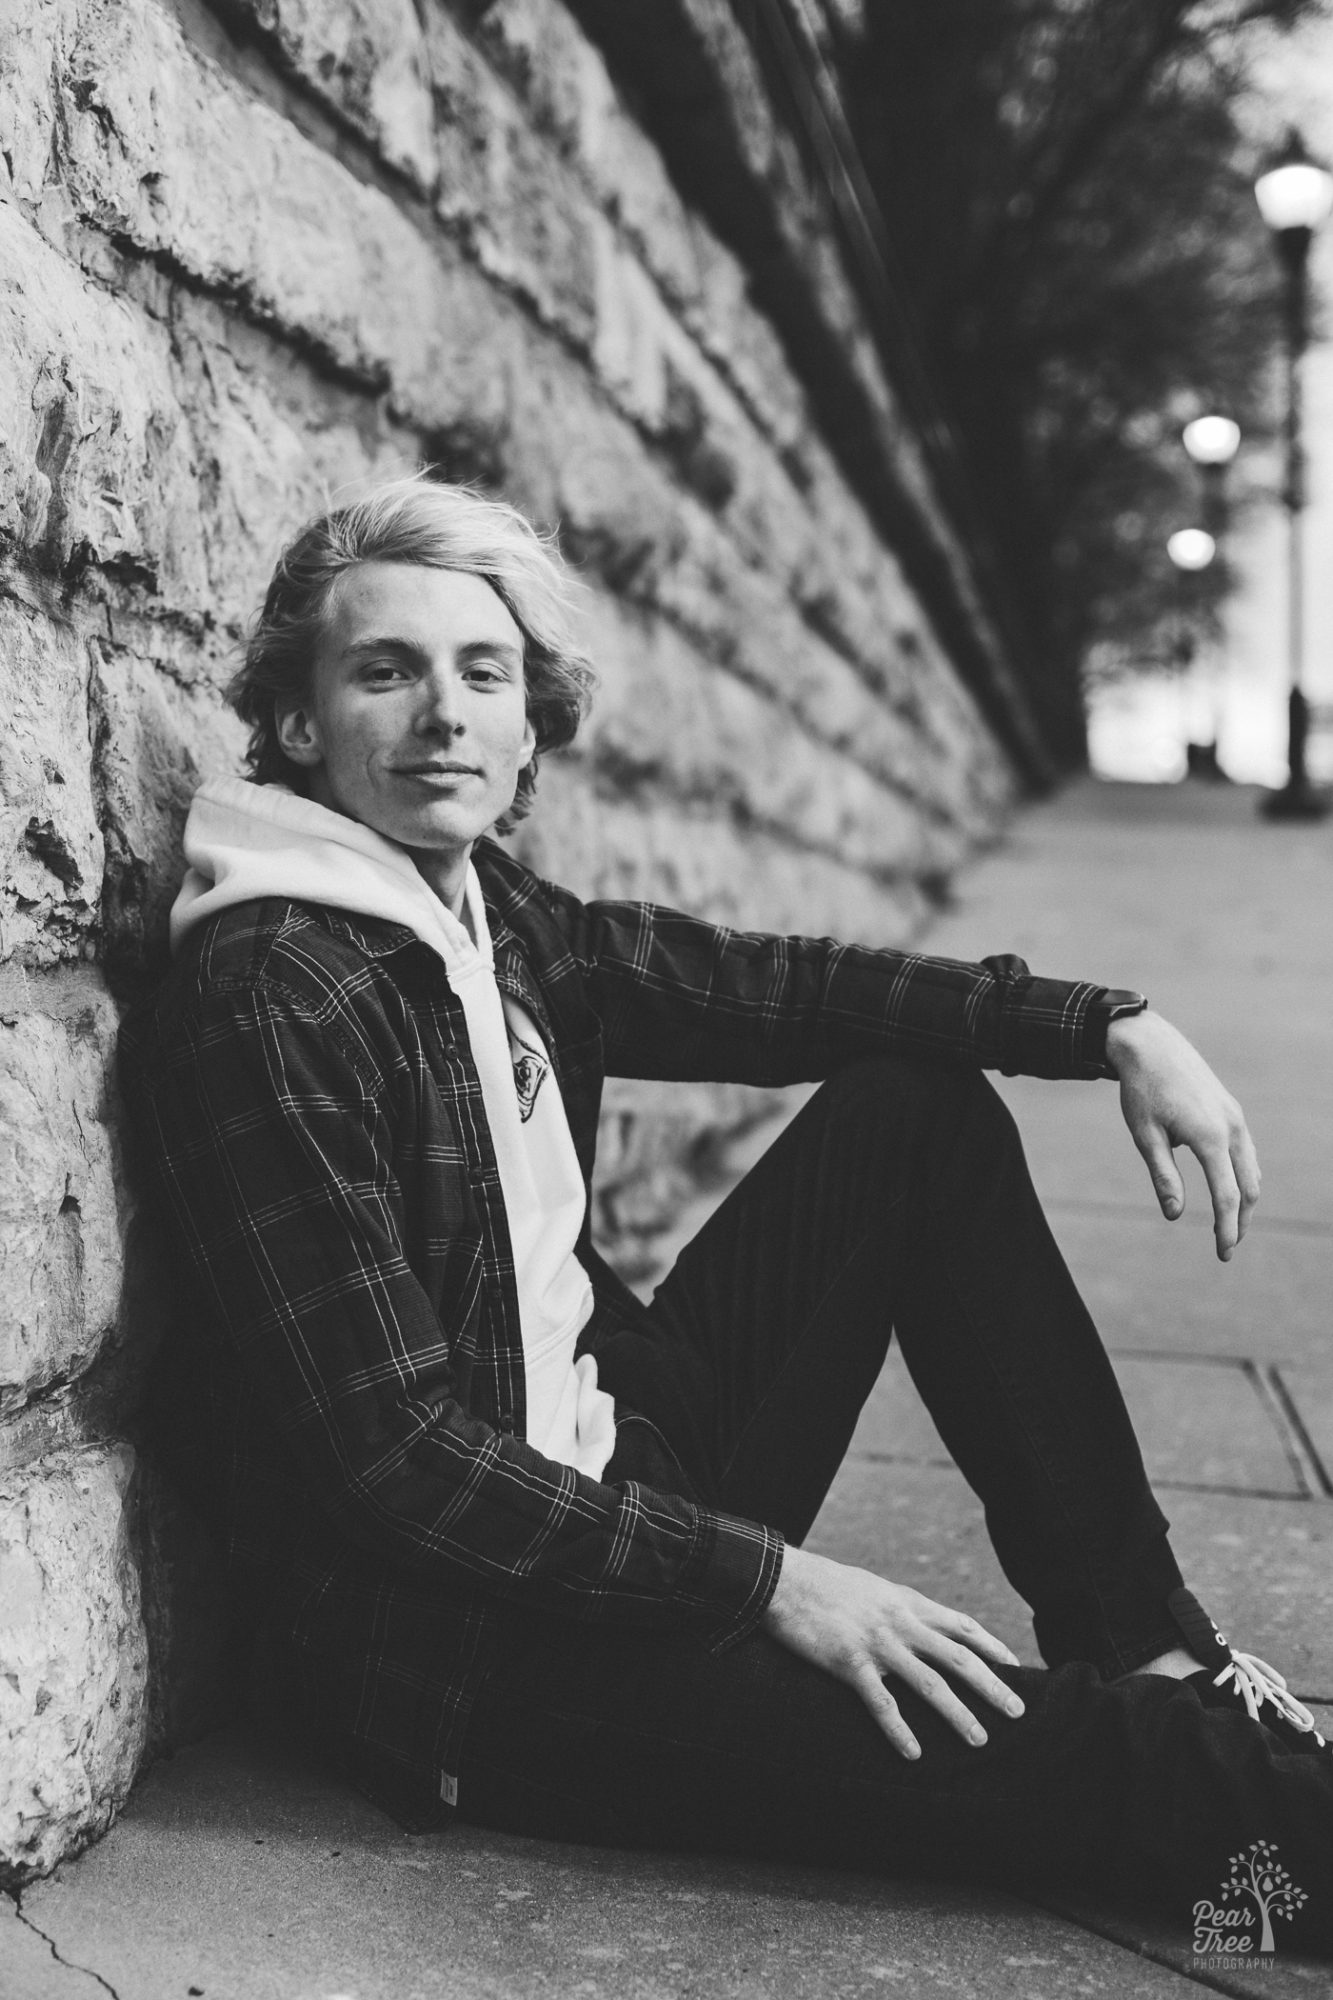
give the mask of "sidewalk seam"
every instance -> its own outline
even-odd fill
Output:
[[[1304,1468],[1306,1478],[1325,1497],[1333,1497],[1333,1480],[1317,1448],[1291,1391],[1281,1371],[1283,1364],[1273,1363],[1265,1371],[1265,1385],[1282,1413],[1296,1450],[1308,1462]]]

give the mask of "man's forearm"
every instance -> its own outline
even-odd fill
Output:
[[[971,963],[911,952],[839,944],[827,939],[735,932],[656,905],[580,902],[563,891],[551,890],[555,918],[580,965],[591,1005],[604,1030],[608,1073],[642,1077],[775,1084],[815,1080],[850,1062],[896,1051],[1038,1076],[1092,1078],[1106,1075],[1103,1037],[1092,1025],[1093,1004],[1104,989],[1089,982],[1039,977],[1014,955]]]

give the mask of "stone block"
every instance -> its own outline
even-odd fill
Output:
[[[596,332],[592,356],[594,369],[624,413],[656,444],[678,477],[727,523],[747,561],[757,554],[780,575],[788,566],[792,512],[787,482],[764,439],[756,435],[744,409],[665,301],[654,278],[608,223],[597,232]],[[768,529],[767,545],[749,545],[746,531],[753,515]]]
[[[427,48],[419,13],[410,0],[212,0],[220,16],[259,33],[275,45],[282,65],[332,105],[387,161],[424,193],[432,192],[438,174]]]
[[[480,278],[451,283],[442,246],[431,246],[388,195],[367,184],[310,141],[272,107],[246,95],[219,67],[187,45],[176,23],[151,0],[86,1],[75,31],[59,46],[53,30],[51,58],[67,107],[64,144],[52,165],[65,201],[102,235],[169,264],[209,291],[236,303],[253,319],[275,325],[365,390],[393,388],[410,402],[430,384],[443,402],[463,355],[472,355],[462,400],[487,402],[487,384],[495,381],[495,349],[483,343],[495,320]]]
[[[100,565],[154,587],[165,565],[197,599],[204,593],[204,570],[191,442],[169,380],[166,337],[123,302],[90,284],[40,237],[11,204],[0,205],[0,425],[10,445],[0,470],[0,536],[26,548],[41,567],[63,573]]]
[[[106,883],[103,910],[103,955],[114,970],[164,969],[168,913],[184,871],[180,837],[191,798],[205,777],[238,770],[246,732],[207,684],[183,688],[149,658],[127,647],[94,642],[93,696],[97,721],[96,765],[107,851]]]
[[[699,650],[743,679],[772,692],[800,726],[808,726],[826,742],[851,749],[872,768],[882,769],[886,782],[930,792],[930,756],[913,732],[882,698],[864,672],[807,625],[771,574],[738,562],[727,538],[703,511],[677,502],[674,541],[656,549],[650,600]]]
[[[623,409],[648,430],[659,431],[666,420],[669,383],[666,354],[660,335],[661,322],[666,316],[648,272],[624,248],[610,224],[605,224],[596,232],[596,328],[592,359],[597,371]]]
[[[856,699],[842,748],[817,735],[772,693],[710,663],[668,626],[630,619],[600,592],[586,623],[599,673],[598,698],[584,738],[593,783],[632,792],[641,802],[664,795],[718,813],[729,812],[740,829],[758,825],[802,845],[821,849],[856,868],[910,872],[921,863],[921,818],[910,797],[892,787],[887,774],[867,768],[878,745],[892,773],[906,745],[902,726],[876,709],[844,661],[829,657],[826,670]],[[810,721],[827,721],[817,705]]]
[[[747,301],[740,267],[727,262],[726,321],[716,326],[703,311],[695,286],[689,312],[660,276],[660,231],[639,235],[600,219],[592,232],[596,291],[592,366],[620,409],[661,447],[676,473],[721,515],[746,561],[779,577],[804,605],[835,608],[832,624],[883,676],[886,687],[895,684],[896,650],[884,640],[906,616],[912,603],[894,564],[826,451],[807,441],[807,491],[799,491],[784,460],[811,428],[802,393],[782,361],[774,335]],[[519,72],[539,113],[560,58],[544,40],[540,66],[523,38],[502,42],[511,70]],[[768,372],[764,392],[746,397],[732,378],[730,362],[742,345],[741,322],[762,332]],[[701,227],[671,195],[674,221],[699,261]],[[635,175],[627,172],[602,198],[615,218]],[[563,17],[553,8],[526,9],[530,33],[538,14],[547,26]],[[481,23],[490,47],[500,27],[492,7]],[[566,314],[561,323],[566,334],[582,339],[583,325]],[[642,172],[650,155],[660,176],[662,167],[640,133]],[[895,617],[885,618],[885,584],[892,581]],[[775,430],[768,406],[776,399],[783,411]],[[567,67],[586,73],[571,47]],[[482,69],[469,49],[468,59],[477,78]],[[716,262],[727,256],[710,244]]]
[[[559,0],[492,0],[475,11],[475,42],[505,86],[515,114],[543,136],[589,199],[622,233],[654,277],[682,305],[699,300],[699,263],[709,247],[721,259],[728,256],[682,203],[653,144],[625,109],[601,55]]]
[[[538,128],[552,137],[572,157],[586,164],[591,134],[619,109],[617,93],[601,57],[561,0],[483,0],[471,9],[476,40]]]
[[[0,1657],[0,1879],[12,1885],[40,1875],[103,1831],[128,1793],[142,1752],[146,1719],[147,1651],[127,1521],[127,1500],[134,1458],[125,1446],[99,1446],[54,1453],[0,1484],[0,1600],[5,1606]]]
[[[805,170],[798,141],[777,116],[752,46],[728,0],[688,0],[689,28],[723,88],[737,151],[751,177],[765,192],[771,219],[781,234],[805,292],[836,341],[861,394],[879,446],[954,571],[957,584],[974,610],[980,610],[968,563],[941,504],[914,428],[906,417],[894,385],[886,377],[877,343],[869,335],[864,312],[836,239],[827,226],[820,199]]]
[[[538,806],[510,843],[526,863],[585,897],[655,900],[740,929],[833,936],[847,942],[902,945],[916,933],[929,905],[920,887],[907,872],[901,879],[879,879],[760,829],[742,830],[727,820],[666,800],[639,801],[631,794],[604,796],[589,785],[585,771],[558,757],[542,768]]]
[[[622,102],[602,59],[559,0],[491,0],[478,14],[476,31],[482,47],[518,94],[528,115],[564,149],[597,200],[719,372],[732,384],[759,429],[784,450],[792,450],[808,425],[805,395],[792,373],[775,332],[749,301],[747,276],[741,264],[681,200],[655,147]]]
[[[460,233],[486,274],[521,294],[545,318],[578,339],[591,331],[591,268],[585,198],[450,14],[440,5],[418,12],[405,0],[220,0],[219,11],[258,30],[278,52],[280,62],[368,139],[388,164],[406,173],[420,191],[436,199],[442,220]]]
[[[793,603],[782,575],[739,558],[734,540],[702,501],[681,493],[626,428],[584,400],[586,392],[568,369],[534,353],[531,366],[515,384],[512,423],[511,489],[535,500],[538,517],[559,520],[565,549],[597,571],[609,590],[650,615],[661,614],[711,661],[773,694],[796,715],[832,744],[854,746],[861,760],[882,765],[887,783],[932,797],[932,762],[883,697],[897,646],[891,630],[877,641],[884,672],[874,674],[825,641]],[[541,486],[527,481],[529,452],[539,462]],[[919,672],[928,683],[932,663],[922,660]]]
[[[749,302],[744,269],[681,200],[655,147],[623,105],[602,58],[559,0],[494,0],[476,13],[473,43],[442,7],[427,16],[446,185],[442,213],[467,216],[492,237],[507,231],[513,256],[513,232],[527,225],[531,205],[506,199],[504,178],[489,182],[498,199],[487,200],[486,155],[526,149],[530,127],[547,139],[546,188],[536,188],[530,175],[509,180],[540,208],[559,187],[562,208],[572,219],[595,204],[614,228],[593,229],[591,214],[580,222],[584,240],[565,266],[587,272],[589,246],[595,256],[597,339],[613,358],[608,377],[613,385],[620,371],[616,302],[607,298],[610,259],[639,265],[639,279],[658,289],[720,376],[731,382],[762,434],[789,450],[808,422],[804,398],[772,329]],[[581,287],[560,318],[566,332],[581,338],[588,301]],[[534,286],[529,259],[526,286],[539,301],[553,278]],[[653,422],[660,420],[661,398],[648,396]],[[628,379],[641,390],[633,364]]]
[[[314,505],[321,472],[335,485],[361,474],[380,441],[366,422],[364,394],[392,387],[392,403],[437,445],[494,461],[494,439],[505,430],[506,384],[523,367],[525,350],[515,315],[505,318],[490,287],[440,241],[429,243],[388,196],[356,179],[267,105],[251,100],[205,58],[188,48],[172,20],[148,0],[111,8],[88,2],[80,12],[43,0],[29,33],[45,26],[45,71],[56,76],[65,114],[62,145],[49,154],[31,208],[55,244],[71,243],[111,289],[125,290],[124,254],[160,261],[259,325],[269,325],[361,392],[360,430],[372,433],[372,451],[352,449],[352,422],[325,454],[317,419],[306,431],[308,497],[284,509],[283,532]],[[191,493],[147,463],[144,491],[162,494],[162,520],[120,564],[198,616],[219,593],[201,560],[184,586],[168,562],[177,529],[209,535],[209,556],[226,555],[231,499],[254,540],[286,453],[291,426],[279,424],[273,463],[262,463],[265,428],[251,421],[253,345],[244,368],[227,368],[225,339],[185,343],[175,357],[197,436],[198,489]],[[56,379],[100,350],[77,309],[80,281],[62,257],[29,252],[16,274],[15,295],[43,302],[38,278],[52,291],[52,310],[40,318],[59,331],[46,372]],[[133,413],[144,400],[143,381],[158,389],[162,366],[125,301],[83,288],[106,319],[112,360],[132,351],[135,365],[104,401]],[[20,447],[32,425],[26,376],[32,327],[19,319],[14,404]],[[149,439],[154,450],[184,434],[168,383]],[[241,480],[218,501],[218,477],[230,455],[251,460],[257,475],[253,496]],[[197,303],[174,294],[154,303],[179,337],[178,312],[198,328],[204,317]],[[16,454],[29,482],[37,447],[30,441]],[[23,508],[0,489],[18,531]],[[267,372],[280,378],[291,362],[272,358]],[[233,321],[235,344],[246,348],[246,327]],[[0,81],[0,122],[11,113]],[[225,388],[207,370],[217,357]],[[100,560],[106,532],[91,541]]]
[[[379,477],[415,471],[421,460],[420,440],[368,415],[363,395],[336,386],[291,361],[265,334],[240,322],[218,302],[173,289],[170,296],[172,385],[194,440],[194,513],[199,522],[206,568],[206,595],[190,595],[188,581],[165,567],[158,583],[164,609],[184,615],[188,629],[181,633],[177,618],[139,636],[140,651],[151,649],[168,679],[188,687],[203,681],[219,689],[237,664],[237,646],[265,591],[277,552],[300,524],[341,493]]]
[[[526,118],[564,154],[604,213],[614,222],[676,303],[685,307],[699,303],[701,267],[710,255],[726,261],[730,256],[683,204],[655,147],[626,109],[601,57],[560,0],[491,0],[477,11],[475,32],[479,45],[510,87]]]
[[[114,1330],[121,1270],[113,1146],[107,1123],[116,1018],[110,999],[92,973],[72,982],[15,978],[11,972],[0,995],[0,1416],[19,1408],[44,1391],[82,1375]]]
[[[425,20],[436,112],[436,138],[440,169],[437,209],[443,223],[457,233],[484,272],[528,304],[538,318],[584,349],[591,342],[594,322],[594,206],[561,153],[544,138],[510,90],[444,7],[429,8]]]
[[[778,832],[795,846],[814,846],[868,871],[936,876],[960,855],[962,844],[985,833],[1003,800],[1006,768],[978,725],[967,756],[944,760],[924,727],[881,703],[851,663],[802,625],[764,577],[727,565],[723,541],[707,517],[680,506],[675,550],[660,547],[643,521],[644,561],[654,570],[641,607],[604,590],[589,593],[581,620],[601,683],[582,741],[589,768],[583,781],[603,792],[625,791],[644,809],[672,796],[711,817],[729,811],[738,824]],[[563,472],[581,470],[575,447]],[[657,605],[671,606],[672,618],[651,615]],[[566,539],[577,535],[566,515]],[[984,791],[991,771],[994,797]]]
[[[0,958],[38,965],[80,955],[87,948],[98,911],[104,856],[92,789],[88,705],[89,667],[86,644],[66,622],[52,617],[40,600],[27,594],[20,598],[0,593],[0,708],[7,724],[0,736]]]
[[[27,206],[40,203],[51,188],[54,144],[61,115],[60,93],[52,84],[59,74],[58,52],[76,30],[80,0],[40,0],[40,4],[8,8],[4,24],[4,62],[0,70],[0,122],[6,138],[0,157],[0,183],[15,200]]]
[[[786,1092],[733,1085],[684,1084],[610,1078],[603,1102],[592,1210],[594,1234],[599,1248],[626,1281],[643,1289],[663,1274],[662,1246],[686,1212],[700,1216],[708,1198],[719,1199],[737,1175],[730,1170],[732,1149],[744,1136],[769,1128],[786,1101]]]
[[[548,180],[563,184],[563,207],[571,216],[595,202],[609,222],[591,232],[596,284],[595,361],[628,412],[658,430],[668,416],[664,356],[652,352],[666,340],[695,391],[716,400],[716,384],[729,383],[763,438],[791,451],[808,425],[804,394],[791,373],[775,333],[749,302],[745,274],[737,261],[681,201],[656,150],[623,106],[601,58],[558,0],[494,0],[476,19],[477,41],[511,88],[497,94],[472,48],[441,9],[431,17],[437,91],[450,78],[441,100],[443,122],[469,127],[474,151],[485,154],[500,126],[525,131],[532,123],[569,161],[548,161]],[[725,437],[710,444],[710,458],[729,459]],[[513,205],[493,202],[492,230]],[[578,338],[584,330],[567,313],[561,324]],[[489,106],[479,132],[477,106]],[[527,206],[512,214],[521,226]]]
[[[0,471],[0,536],[19,544],[39,567],[77,576],[117,608],[148,603],[187,623],[186,633],[169,625],[157,640],[190,679],[221,680],[231,664],[221,660],[261,593],[278,544],[332,489],[381,470],[403,471],[415,463],[411,440],[367,434],[363,410],[340,410],[338,392],[282,394],[282,369],[208,302],[177,294],[169,302],[170,334],[159,317],[87,280],[11,207],[0,206],[0,415],[10,447]]]

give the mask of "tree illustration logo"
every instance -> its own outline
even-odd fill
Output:
[[[1252,1843],[1247,1851],[1229,1858],[1229,1872],[1222,1885],[1223,1897],[1235,1896],[1236,1906],[1217,1905],[1205,1899],[1194,1905],[1194,1952],[1196,1957],[1253,1953],[1270,1954],[1275,1952],[1274,1920],[1292,1917],[1309,1899],[1277,1857],[1277,1844],[1261,1839]]]

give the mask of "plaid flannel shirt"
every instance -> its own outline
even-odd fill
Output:
[[[276,899],[226,910],[191,938],[157,997],[122,1030],[122,1079],[182,1278],[182,1303],[158,1384],[175,1457],[220,1530],[249,1604],[294,1647],[311,1716],[358,1783],[409,1827],[428,1825],[450,1788],[468,1712],[507,1604],[694,1632],[713,1649],[734,1643],[757,1623],[778,1580],[782,1540],[770,1530],[631,1483],[612,1487],[547,1460],[525,1442],[523,1351],[514,1270],[499,1178],[461,1009],[435,954],[403,927]],[[1106,1074],[1096,986],[1035,978],[1016,957],[969,965],[923,955],[729,931],[654,905],[580,902],[484,840],[473,855],[487,900],[500,986],[528,1008],[546,1040],[585,1177],[590,1182],[604,1075],[784,1085],[890,1049],[1051,1077]],[[597,1257],[585,1229],[580,1251],[598,1303],[582,1345],[644,1310]]]

